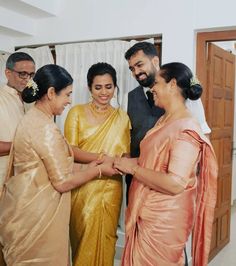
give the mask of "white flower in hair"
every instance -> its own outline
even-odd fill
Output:
[[[37,83],[32,79],[28,79],[30,80],[28,81],[26,86],[29,88],[31,88],[33,91],[33,96],[35,96],[36,95],[38,90],[39,90],[38,87]]]
[[[198,78],[193,76],[190,80],[190,87],[198,84],[199,85],[200,85],[200,81],[197,79]]]

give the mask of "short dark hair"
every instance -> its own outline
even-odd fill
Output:
[[[189,67],[182,63],[178,62],[171,62],[173,63],[168,63],[161,66],[160,68],[160,72],[159,72],[161,77],[164,78],[167,83],[170,82],[173,78],[176,79],[177,84],[181,91],[182,96],[186,99],[188,98],[192,100],[196,100],[200,98],[202,93],[202,87],[199,82],[191,82],[194,78],[192,72],[189,68]]]
[[[23,52],[14,52],[16,53],[12,53],[8,58],[6,62],[6,68],[12,70],[14,68],[15,64],[16,63],[22,61],[30,61],[34,63],[35,65],[35,62],[33,58],[28,54]]]
[[[47,92],[50,87],[54,88],[56,93],[59,94],[61,90],[65,89],[65,88],[73,83],[73,80],[71,76],[67,71],[67,70],[62,67],[58,65],[52,64],[48,64],[38,69],[33,79],[33,80],[37,85],[37,89],[38,87],[36,94],[32,88],[33,87],[27,87],[23,90],[22,94],[22,98],[25,102],[30,103],[42,98]]]
[[[91,88],[94,78],[99,75],[103,75],[108,74],[111,76],[115,87],[117,87],[117,81],[116,70],[110,64],[103,62],[99,62],[97,63],[92,65],[89,69],[87,75],[87,84],[89,88]]]
[[[156,48],[155,45],[149,42],[139,42],[135,44],[130,48],[126,51],[125,55],[125,59],[128,60],[135,54],[139,51],[141,50],[145,53],[144,54],[151,57],[158,56],[158,53]]]

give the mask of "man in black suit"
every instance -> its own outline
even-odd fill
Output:
[[[141,141],[144,137],[147,131],[153,127],[158,119],[164,114],[164,110],[160,108],[155,106],[153,101],[152,94],[149,89],[154,85],[155,79],[156,74],[159,69],[159,59],[156,48],[152,43],[146,42],[139,42],[133,46],[125,53],[125,57],[128,62],[130,71],[132,72],[133,77],[137,80],[140,85],[128,93],[128,106],[127,111],[130,118],[132,127],[131,132],[131,157],[138,157],[140,153],[139,145]],[[130,185],[132,176],[128,175],[126,176],[127,192],[127,203],[128,201],[128,192]]]

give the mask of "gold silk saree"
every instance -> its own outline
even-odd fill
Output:
[[[118,174],[117,176],[109,177],[104,176],[100,179],[95,179],[87,183],[79,188],[72,191],[70,230],[70,235],[72,250],[72,257],[73,265],[80,266],[109,266],[113,265],[115,252],[115,246],[117,238],[116,234],[122,198],[122,178]],[[81,149],[86,151],[99,153],[103,151],[110,156],[121,156],[125,153],[129,153],[130,143],[130,122],[126,113],[120,109],[115,109],[106,120],[104,123],[94,126],[87,121],[85,111],[87,105],[77,105],[71,109],[67,117],[65,125],[65,136],[71,145],[77,146]]]
[[[2,196],[0,200],[0,242],[3,247],[4,258],[8,266],[38,265],[43,266],[66,266],[69,260],[69,227],[70,205],[70,192],[61,194],[53,188],[53,184],[71,175],[73,164],[73,158],[68,144],[53,121],[35,107],[32,107],[22,120],[18,126],[13,144],[14,148],[13,164],[14,168],[14,176],[10,176],[5,182]]]

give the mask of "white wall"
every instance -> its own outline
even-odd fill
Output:
[[[194,47],[195,43],[194,36],[194,31],[200,29],[236,27],[236,19],[234,5],[236,8],[236,2],[233,0],[217,1],[209,0],[180,0],[176,1],[170,0],[149,0],[144,2],[140,0],[121,0],[117,1],[105,0],[89,0],[85,1],[79,0],[69,0],[66,3],[62,12],[56,17],[45,18],[40,20],[37,27],[37,33],[32,37],[16,38],[14,43],[18,46],[38,44],[74,42],[89,40],[93,40],[119,38],[133,36],[144,36],[156,34],[163,34],[163,62],[174,61],[181,61],[192,67],[194,66]]]
[[[124,0],[117,1],[105,0],[98,1],[94,0],[81,1],[75,0],[70,0],[59,17],[41,19],[37,29],[37,33],[34,37],[16,38],[16,45],[20,46],[34,44],[76,42],[86,40],[92,40],[105,39],[158,34],[163,34],[163,62],[174,60],[182,61],[191,66],[193,65],[194,17],[192,13],[186,10],[193,10],[193,1],[187,0],[180,0],[176,1],[168,0],[164,1],[156,0],[149,0],[145,2],[138,0],[132,0],[128,1]]]
[[[234,0],[226,0],[222,1],[218,0],[194,0],[197,2],[196,7],[196,22],[195,29],[210,28],[231,27],[235,28],[236,24],[236,15],[235,17],[236,1]]]

